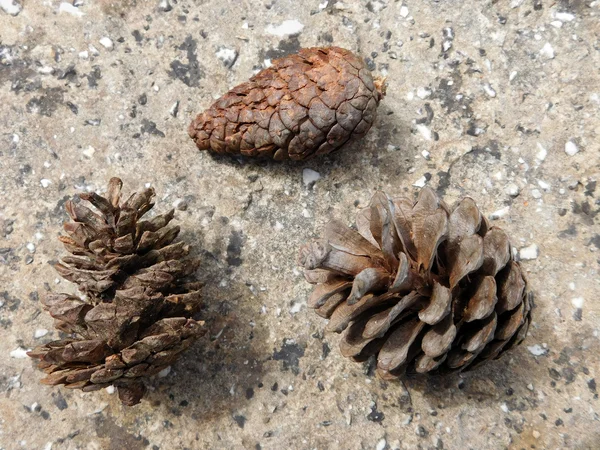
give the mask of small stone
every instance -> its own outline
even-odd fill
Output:
[[[556,28],[561,28],[563,26],[563,22],[559,21],[560,20],[556,20],[551,22],[550,21],[550,25]]]
[[[89,53],[86,49],[85,51],[79,52],[78,57],[83,60],[88,60],[89,58]]]
[[[563,22],[569,22],[575,19],[575,17],[573,14],[565,12],[556,12],[554,15],[555,18]]]
[[[35,253],[36,248],[34,243],[28,243],[27,242],[26,247],[30,253]]]
[[[509,81],[513,81],[517,75],[519,73],[516,71],[511,71],[511,73],[509,75]]]
[[[173,207],[181,211],[186,211],[188,207],[188,206],[187,202],[183,199],[178,199],[173,202]]]
[[[68,13],[77,17],[81,17],[85,14],[72,4],[66,2],[62,2],[59,6],[58,11],[60,12],[64,12]]]
[[[407,6],[403,5],[400,8],[400,15],[404,18],[405,18],[409,15],[409,11]]]
[[[426,125],[422,124],[417,124],[416,127],[417,129],[424,139],[431,141],[432,139],[432,132]]]
[[[549,353],[549,349],[539,345],[540,344],[536,344],[531,346],[527,346],[528,351],[533,355],[536,356],[543,356]]]
[[[52,181],[48,179],[42,179],[41,178],[40,183],[44,189],[50,186],[51,183],[52,185]]]
[[[307,168],[306,167],[303,171],[302,176],[304,185],[309,188],[313,186],[321,177],[320,173],[311,169]]]
[[[549,191],[551,187],[552,186],[548,183],[542,180],[538,180],[538,185],[545,191]]]
[[[491,86],[489,83],[485,83],[483,86],[484,91],[485,91],[488,96],[493,98],[496,97],[496,92]]]
[[[520,190],[519,186],[514,183],[509,183],[505,188],[504,190],[506,194],[513,198],[518,196],[520,192]]]
[[[572,304],[575,308],[580,309],[583,307],[584,302],[584,298],[582,297],[575,297],[577,298],[573,298],[571,301]]]
[[[432,91],[426,88],[420,87],[417,90],[417,96],[422,99],[424,99],[428,97],[432,94]]]
[[[93,146],[88,146],[87,148],[82,151],[83,155],[91,159],[93,156],[95,152],[95,148],[91,147]]]
[[[179,106],[180,102],[178,101],[176,101],[171,107],[169,110],[169,114],[173,117],[177,117],[179,109]]]
[[[280,25],[276,26],[271,24],[267,26],[266,31],[269,34],[281,37],[297,35],[300,34],[304,27],[304,25],[297,20],[287,20],[283,21]]]
[[[540,161],[544,161],[547,156],[547,150],[539,143],[537,143],[537,145],[538,151],[536,155],[536,159]]]
[[[573,156],[579,152],[579,150],[576,144],[572,141],[567,141],[565,144],[565,153],[569,156]]]
[[[157,10],[163,12],[168,12],[172,10],[172,7],[169,0],[160,0],[157,7]]]
[[[114,48],[114,44],[112,40],[108,37],[102,37],[99,41],[100,44],[108,50],[112,50]]]
[[[533,383],[532,385],[531,383],[527,385],[527,389],[531,391],[535,390],[534,389]]]
[[[22,6],[18,1],[14,0],[0,0],[0,8],[9,15],[16,16],[21,12],[22,8]]]
[[[47,335],[49,331],[47,329],[39,328],[41,329],[36,329],[34,333],[34,338],[37,339],[41,338]]]
[[[503,217],[507,214],[508,214],[510,210],[510,209],[509,205],[505,207],[500,209],[490,214],[489,218],[491,219],[489,220],[497,220]]]
[[[539,439],[541,435],[537,430],[535,430],[532,432],[532,436],[536,439]]]
[[[413,182],[413,186],[421,188],[424,187],[427,181],[427,177],[423,176],[418,179],[414,184]]]
[[[500,406],[501,410],[506,413],[510,412],[509,411],[508,407],[506,403],[502,403]]]
[[[539,250],[537,245],[535,244],[531,244],[530,246],[524,247],[519,250],[519,258],[522,260],[532,260],[536,259],[539,255]]]
[[[105,388],[106,392],[111,395],[115,393],[116,392],[116,388],[112,385]]]
[[[542,197],[542,193],[537,189],[532,189],[531,193],[532,197],[536,199],[540,199]]]
[[[216,57],[222,62],[225,67],[230,68],[234,65],[238,57],[238,51],[235,49],[224,47],[220,47],[216,53]]]
[[[169,366],[165,368],[158,372],[157,377],[160,378],[164,378],[168,376],[171,371],[171,366]]]
[[[387,446],[387,442],[385,438],[381,438],[376,445],[375,449],[378,450],[385,450],[386,446]]]
[[[29,350],[20,347],[10,352],[10,357],[12,358],[19,359],[23,359],[27,358],[27,353]]]
[[[540,55],[548,59],[552,59],[555,57],[555,53],[553,48],[551,44],[547,42],[542,48],[540,51]]]
[[[82,6],[83,6],[84,2],[83,0],[73,0],[73,6],[77,7]]]
[[[418,436],[422,437],[426,437],[428,435],[428,431],[421,425],[420,425],[415,428],[415,432]]]

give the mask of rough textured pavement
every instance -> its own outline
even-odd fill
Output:
[[[600,2],[587,0],[407,1],[222,1],[0,0],[0,445],[4,449],[504,449],[600,448],[599,360],[600,222]],[[450,204],[465,194],[474,197],[484,213],[509,233],[535,293],[534,321],[524,345],[507,357],[471,372],[443,379],[409,378],[403,385],[377,380],[373,365],[352,363],[339,356],[336,335],[323,335],[324,321],[305,307],[310,288],[294,265],[300,243],[318,235],[332,215],[350,223],[355,213],[380,188],[393,195],[413,195],[422,184],[434,187]],[[124,179],[126,193],[150,183],[158,191],[158,212],[177,206],[177,219],[203,261],[208,333],[170,372],[151,380],[148,398],[134,408],[122,408],[115,394],[105,390],[89,394],[43,386],[24,351],[59,336],[39,302],[49,289],[72,292],[73,286],[58,279],[50,264],[63,254],[57,238],[66,216],[62,204],[79,190],[101,190],[112,175]],[[304,46],[334,44],[360,53],[376,74],[387,75],[389,84],[376,124],[366,138],[333,156],[299,164],[251,163],[199,153],[185,132],[190,119],[220,95],[275,59]]]

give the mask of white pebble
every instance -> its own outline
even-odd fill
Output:
[[[584,298],[582,297],[575,297],[577,298],[573,298],[571,301],[572,304],[575,308],[580,309],[583,307],[584,302]]]
[[[561,28],[563,26],[563,22],[559,21],[560,20],[557,20],[550,22],[550,26],[551,25],[556,28]]]
[[[108,50],[112,50],[114,47],[113,41],[108,37],[102,37],[99,41],[100,44]]]
[[[422,157],[427,160],[431,159],[430,158],[430,152],[426,151],[428,150],[423,150],[421,153]]]
[[[520,191],[520,190],[519,186],[514,183],[509,183],[505,188],[505,193],[511,197],[515,197],[519,195]]]
[[[534,388],[533,384],[529,383],[527,386],[527,389],[531,391],[535,390],[534,389]]]
[[[544,161],[547,156],[547,150],[539,143],[537,143],[537,145],[538,151],[536,155],[536,159],[540,161]]]
[[[83,155],[87,157],[88,158],[92,158],[95,152],[95,150],[92,146],[88,146],[87,148],[82,151]]]
[[[538,185],[545,191],[549,191],[551,187],[552,186],[548,183],[544,181],[540,180],[538,180]]]
[[[79,52],[78,56],[80,57],[78,58],[85,60],[89,59],[89,53],[86,49],[85,51]]]
[[[575,17],[573,14],[565,12],[556,12],[554,15],[554,17],[558,20],[565,22],[569,22],[575,19]]]
[[[381,438],[376,445],[375,449],[378,450],[385,450],[386,446],[387,446],[387,442],[385,438]]]
[[[20,347],[10,352],[10,357],[12,358],[19,359],[23,359],[27,358],[27,353],[29,350]]]
[[[542,193],[537,189],[532,189],[531,193],[532,197],[536,199],[540,199],[542,197]]]
[[[100,52],[99,51],[94,45],[90,44],[89,43],[88,47],[90,54],[92,54],[94,56],[99,56]]]
[[[26,246],[30,253],[35,253],[36,248],[35,244],[31,243],[27,243]]]
[[[565,153],[569,156],[573,156],[579,152],[579,150],[577,146],[574,142],[570,141],[567,141],[565,144]]]
[[[320,173],[309,168],[304,168],[306,169],[303,169],[302,177],[304,185],[308,187],[312,186],[315,182],[319,180],[321,177]]]
[[[169,114],[173,117],[177,117],[178,112],[179,110],[179,106],[180,102],[178,101],[176,101],[171,107],[169,110]]]
[[[231,48],[223,47],[216,52],[216,56],[227,68],[231,68],[234,64],[237,59],[238,55],[237,50]]]
[[[535,439],[539,439],[541,436],[540,432],[536,430],[533,430],[532,435]]]
[[[485,83],[483,86],[484,89],[487,95],[493,98],[496,97],[496,92],[491,86],[489,83]]]
[[[160,371],[157,375],[158,378],[163,378],[168,376],[168,375],[171,371],[171,366],[168,366]]]
[[[295,19],[293,20],[287,20],[283,21],[279,26],[275,26],[271,24],[267,26],[266,31],[269,34],[281,37],[299,34],[303,29],[304,25]]]
[[[58,11],[61,12],[65,12],[73,15],[79,17],[83,17],[84,13],[70,3],[64,2],[62,2],[59,7]]]
[[[21,11],[22,7],[20,3],[14,0],[0,0],[0,8],[8,14],[13,16],[17,16]]]
[[[414,184],[413,182],[413,186],[421,188],[424,187],[427,181],[426,177],[425,176],[421,176]]]
[[[535,344],[531,346],[527,346],[528,351],[533,355],[536,356],[541,356],[546,355],[549,351],[548,349],[543,347],[538,344]]]
[[[422,99],[424,99],[430,96],[432,92],[428,89],[427,88],[419,87],[417,90],[417,96]]]
[[[509,76],[509,81],[511,81],[517,76],[518,72],[516,71],[512,71]]]
[[[431,131],[426,125],[422,124],[418,124],[415,126],[425,140],[431,141],[432,139],[432,133]]]
[[[112,385],[105,388],[106,392],[111,395],[115,393],[116,392],[116,388]]]
[[[524,247],[519,250],[519,256],[521,260],[532,260],[536,259],[539,255],[539,249],[537,245],[535,244],[531,244],[530,246]]]
[[[489,220],[497,220],[503,217],[507,214],[508,214],[510,210],[510,209],[509,205],[505,207],[500,209],[490,214],[489,218],[491,219]]]
[[[403,5],[402,5],[400,9],[400,15],[404,18],[405,18],[409,15],[409,11],[407,6]]]
[[[44,189],[50,186],[51,183],[52,185],[52,181],[48,179],[42,179],[41,178],[40,183]]]
[[[302,307],[302,302],[295,302],[290,309],[290,313],[293,314],[299,313]]]
[[[540,51],[540,54],[548,59],[552,59],[555,57],[555,53],[553,48],[551,44],[547,42]]]
[[[501,410],[506,413],[510,412],[509,411],[508,407],[506,403],[502,403],[500,406]]]
[[[34,333],[34,338],[37,339],[38,339],[47,335],[49,331],[47,329],[39,328],[41,329],[36,329]]]

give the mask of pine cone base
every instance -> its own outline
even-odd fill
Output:
[[[420,193],[416,203],[406,198],[392,199],[380,191],[374,195],[369,206],[357,214],[356,231],[335,220],[326,225],[324,238],[305,245],[300,251],[299,264],[304,267],[307,281],[316,285],[307,303],[322,317],[329,319],[326,330],[341,333],[340,348],[342,355],[360,362],[376,354],[378,374],[384,378],[394,378],[406,373],[448,373],[469,369],[488,360],[497,358],[524,339],[530,322],[533,299],[520,266],[513,258],[508,236],[500,228],[491,226],[470,197],[463,199],[451,210],[432,190],[426,187]]]

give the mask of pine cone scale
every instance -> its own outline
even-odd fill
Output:
[[[307,281],[317,285],[308,304],[329,320],[325,330],[342,333],[340,348],[343,355],[358,360],[376,354],[378,361],[378,372],[386,378],[397,376],[408,370],[421,373],[465,370],[470,366],[501,355],[524,339],[529,324],[532,299],[519,264],[512,259],[508,238],[502,230],[489,226],[472,199],[465,199],[451,209],[429,189],[423,189],[415,203],[405,199],[390,199],[381,192],[375,194],[369,207],[357,213],[357,232],[334,220],[327,225],[324,238],[308,244],[301,249],[299,261],[304,267]]]

